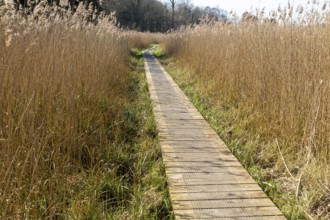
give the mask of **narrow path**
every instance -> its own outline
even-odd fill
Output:
[[[233,155],[225,144],[212,129],[185,95],[148,50],[144,55],[146,72],[150,94],[154,107],[154,111],[159,131],[162,153],[169,185],[170,195],[176,219],[268,219],[285,219],[282,214],[256,183]]]

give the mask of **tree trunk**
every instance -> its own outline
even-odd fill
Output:
[[[171,28],[174,29],[175,25],[175,18],[174,20],[175,14],[175,0],[170,0],[172,9],[172,15],[171,24]]]

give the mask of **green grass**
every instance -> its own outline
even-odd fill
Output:
[[[144,49],[147,49],[145,48],[141,49],[137,48],[132,48],[130,51],[130,53],[132,57],[137,59],[138,60],[143,57],[143,53]]]
[[[167,183],[165,177],[165,171],[161,156],[161,152],[158,139],[158,135],[153,115],[151,102],[149,96],[148,89],[144,72],[143,50],[134,49],[132,55],[130,63],[134,68],[134,72],[132,77],[131,94],[131,103],[126,109],[122,117],[121,131],[124,131],[122,138],[125,142],[129,143],[125,151],[119,149],[117,153],[117,157],[107,159],[110,161],[116,160],[120,161],[119,172],[122,173],[121,178],[117,179],[113,179],[110,175],[99,190],[104,194],[105,202],[109,197],[114,199],[115,205],[119,202],[118,207],[115,212],[110,212],[107,218],[114,219],[172,219],[171,203],[170,203]],[[108,155],[113,155],[113,152],[108,152]]]
[[[166,52],[160,47],[152,51],[152,54],[158,59],[165,59],[166,57]],[[156,45],[154,46],[158,46],[160,45]]]

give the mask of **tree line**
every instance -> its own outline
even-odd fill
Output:
[[[18,12],[22,11],[26,14],[33,13],[34,9],[41,3],[54,7],[58,7],[75,13],[78,8],[81,10],[80,4],[83,4],[85,9],[88,10],[92,9],[93,13],[97,15],[102,13],[109,14],[114,14],[117,25],[122,28],[140,31],[159,32],[165,32],[183,26],[181,25],[187,26],[200,23],[203,19],[227,21],[228,13],[220,8],[204,7],[196,7],[187,0],[105,0],[6,0],[7,4],[9,5]],[[0,0],[0,6],[3,1],[4,0]]]
[[[117,20],[117,24],[123,27],[140,31],[161,32],[165,32],[171,29],[177,28],[183,25],[187,26],[188,25],[200,23],[204,18],[227,21],[227,12],[218,8],[204,7],[206,8],[196,7],[188,1],[181,0],[168,0],[164,1],[154,0],[111,0],[103,6],[107,12],[114,12]]]

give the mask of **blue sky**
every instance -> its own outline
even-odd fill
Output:
[[[283,6],[287,6],[288,2],[288,0],[194,0],[190,0],[190,2],[196,6],[209,6],[214,7],[219,6],[219,8],[229,11],[233,10],[237,12],[238,15],[241,15],[244,11],[248,10],[248,11],[252,8],[250,7],[257,8],[261,8],[266,7],[266,10],[269,11],[273,9],[277,9],[280,4]],[[289,0],[289,1],[295,5],[296,6],[300,4],[303,6],[307,5],[308,0]],[[320,4],[324,4],[324,0],[319,0]]]

